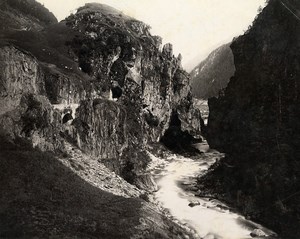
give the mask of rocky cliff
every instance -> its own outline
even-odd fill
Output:
[[[90,238],[101,235],[105,238],[119,237],[124,229],[125,238],[139,234],[138,227],[144,227],[141,232],[147,238],[184,237],[185,230],[166,219],[157,208],[137,197],[143,197],[144,189],[151,191],[156,189],[150,176],[144,171],[150,159],[146,151],[150,143],[159,142],[168,130],[172,132],[172,119],[174,115],[179,123],[175,129],[193,139],[199,137],[201,130],[199,111],[194,108],[189,85],[189,76],[181,67],[182,56],[174,57],[171,43],[161,47],[162,38],[150,35],[149,26],[110,7],[99,4],[87,4],[76,13],[58,24],[50,13],[42,19],[38,12],[49,12],[33,0],[1,1],[1,14],[7,16],[7,20],[15,25],[1,23],[3,31],[0,38],[0,137],[4,152],[1,156],[1,163],[10,173],[15,167],[21,175],[11,176],[9,172],[0,179],[8,193],[2,195],[1,200],[9,202],[1,208],[1,215],[8,223],[1,228],[0,237],[29,236],[35,235],[42,237],[48,233],[47,229],[56,228],[53,237],[71,237],[80,235]],[[98,185],[101,177],[106,178],[113,170],[123,182],[134,184],[140,188],[120,189],[122,195],[128,195],[135,199],[125,200],[102,192],[103,187]],[[86,211],[95,211],[95,207],[101,208],[101,196],[109,200],[120,202],[111,204],[117,208],[105,207],[106,212],[96,210],[94,216],[87,215]],[[13,194],[22,184],[26,180],[26,190],[21,198]],[[116,211],[107,227],[94,225],[109,219],[109,210]],[[139,221],[138,215],[144,218],[148,210],[152,210],[153,221]],[[138,210],[132,215],[132,208],[120,209],[122,203],[133,203]],[[85,209],[77,215],[66,211],[72,210],[82,203]],[[16,210],[22,210],[28,217],[25,224],[21,220],[22,216],[17,211],[11,212],[12,204]],[[62,210],[62,214],[51,213],[51,208],[57,203]],[[126,216],[117,222],[116,214],[129,215],[130,220],[126,223]],[[56,223],[50,218],[58,218],[62,221],[70,219],[70,223]],[[114,223],[120,223],[120,231],[112,232]],[[95,170],[104,168],[105,173],[94,174]],[[37,214],[43,218],[35,223],[34,219]],[[70,187],[64,183],[60,188],[60,183],[65,180],[69,181]],[[28,213],[26,205],[32,205],[33,210]],[[17,235],[9,228],[12,223]],[[41,183],[33,187],[29,186],[37,181]],[[66,202],[70,202],[73,206],[62,206]],[[47,185],[51,185],[49,190],[42,190]],[[40,202],[37,195],[42,189]],[[10,165],[8,155],[14,159]],[[32,24],[32,28],[23,27],[27,24]],[[27,167],[21,167],[23,159]],[[53,181],[55,174],[59,183]],[[80,228],[73,233],[73,227]],[[21,8],[28,3],[29,8]],[[15,21],[17,15],[21,20]],[[62,165],[56,159],[61,159]],[[44,209],[39,208],[44,203]],[[90,183],[97,188],[90,187]],[[73,196],[78,191],[79,195]]]
[[[229,44],[225,44],[215,50],[204,60],[191,72],[191,84],[193,96],[202,99],[207,99],[211,97],[218,97],[221,90],[225,89],[230,79],[234,74],[235,71],[234,58],[232,51]]]
[[[230,81],[222,97],[209,99],[209,105],[210,111],[207,136],[210,146],[227,153],[227,157],[220,162],[206,178],[206,185],[217,188],[215,191],[239,208],[247,215],[268,225],[286,238],[299,238],[299,205],[300,199],[299,188],[300,184],[299,177],[300,116],[299,109],[299,62],[300,58],[299,51],[300,22],[299,13],[300,6],[298,1],[270,0],[267,6],[260,14],[249,31],[234,41],[231,46],[234,55],[236,70],[235,75]]]
[[[76,118],[72,127],[70,136],[75,140],[80,148],[91,155],[99,157],[112,169],[121,174],[130,181],[134,181],[134,172],[140,173],[147,162],[147,156],[142,153],[148,143],[158,142],[169,127],[171,116],[176,113],[182,123],[181,130],[192,136],[199,136],[201,129],[199,112],[194,108],[189,85],[189,76],[181,67],[181,56],[174,57],[171,43],[161,47],[161,38],[150,34],[148,25],[124,15],[118,11],[107,6],[96,4],[88,4],[78,10],[77,14],[69,17],[61,24],[73,34],[73,38],[66,41],[69,57],[76,63],[81,74],[85,74],[85,97],[81,97],[82,102],[76,114]],[[78,102],[74,97],[74,90],[69,95],[73,102]],[[141,151],[140,154],[131,153]],[[58,96],[63,99],[67,96]]]
[[[37,146],[43,150],[50,150],[54,151],[62,148],[62,139],[58,139],[61,128],[61,116],[60,112],[54,110],[48,99],[44,96],[45,92],[45,84],[43,80],[43,75],[42,70],[36,58],[29,53],[12,46],[5,46],[0,49],[1,74],[0,72],[0,134],[10,141],[13,141],[19,138],[30,138],[33,146]]]
[[[97,9],[93,4],[87,4],[85,7],[81,8],[75,16],[71,16],[66,20],[66,24],[79,34],[70,44],[70,46],[78,57],[79,67],[94,80],[93,85],[97,95],[106,96],[110,92],[112,98],[122,105],[129,111],[131,115],[135,115],[136,120],[141,122],[140,126],[143,133],[144,141],[157,141],[164,133],[168,127],[170,117],[172,112],[178,112],[182,105],[188,110],[192,105],[192,101],[190,93],[189,78],[187,74],[181,67],[181,56],[173,57],[172,44],[166,44],[161,50],[161,38],[151,35],[149,31],[150,27],[143,23],[129,17],[123,15],[116,10],[108,9],[101,5],[97,5]],[[200,130],[199,126],[195,125],[193,133],[199,134]],[[192,116],[185,119],[191,120]]]
[[[150,34],[148,25],[129,17],[110,7],[99,4],[88,4],[78,10],[77,14],[72,15],[62,22],[50,25],[42,31],[26,30],[9,32],[3,42],[2,54],[3,60],[3,95],[1,99],[2,111],[10,111],[17,107],[23,94],[35,94],[45,96],[56,108],[61,110],[62,118],[67,112],[62,110],[63,106],[71,108],[72,120],[77,117],[67,131],[80,148],[91,155],[106,159],[119,161],[123,151],[131,147],[140,148],[146,147],[147,143],[159,141],[169,127],[171,115],[177,115],[181,123],[180,130],[195,137],[199,136],[201,129],[199,118],[200,114],[193,106],[188,75],[181,67],[182,56],[174,57],[171,43],[161,47],[161,38]],[[74,111],[81,101],[81,105],[76,115]],[[115,134],[117,139],[109,139],[110,134]]]

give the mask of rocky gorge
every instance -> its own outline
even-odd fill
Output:
[[[1,196],[1,218],[0,237],[9,238],[121,238],[181,238],[192,236],[188,229],[167,218],[159,208],[147,201],[145,195],[157,189],[151,176],[145,170],[150,160],[147,150],[150,145],[159,142],[168,130],[172,132],[172,118],[176,119],[176,133],[183,133],[195,140],[200,139],[201,128],[200,113],[194,106],[189,83],[189,77],[181,65],[182,56],[174,57],[171,43],[161,46],[161,38],[150,34],[148,25],[123,14],[117,10],[103,4],[87,4],[79,9],[77,13],[60,22],[46,9],[34,0],[1,1],[0,16],[4,19],[0,39],[0,109],[1,167],[3,171],[0,182],[5,192]]]
[[[0,199],[0,238],[202,238],[207,239],[276,238],[293,239],[299,238],[299,110],[298,76],[299,72],[299,3],[295,0],[270,0],[244,35],[215,51],[198,67],[206,77],[200,89],[192,89],[190,76],[182,67],[183,55],[174,56],[172,43],[162,44],[162,37],[151,35],[150,26],[107,5],[90,3],[78,8],[76,13],[59,22],[45,7],[34,0],[0,0],[0,169],[1,194]],[[193,95],[197,90],[208,99],[209,111],[205,101],[194,100]]]
[[[151,36],[147,25],[129,17],[123,15],[116,10],[104,5],[88,4],[79,9],[76,15],[72,15],[64,21],[52,25],[42,31],[29,31],[21,32],[8,31],[1,50],[2,75],[1,80],[2,89],[1,106],[2,117],[14,119],[11,112],[20,112],[19,107],[26,97],[32,99],[35,105],[30,114],[25,108],[33,125],[26,130],[14,126],[14,136],[22,136],[23,131],[27,131],[27,136],[46,131],[47,126],[40,122],[33,123],[34,120],[42,120],[42,116],[56,115],[49,124],[55,123],[60,124],[58,114],[64,117],[68,113],[72,115],[71,123],[67,120],[57,128],[60,133],[56,134],[58,141],[62,132],[77,144],[79,148],[93,156],[99,157],[117,167],[110,166],[120,173],[126,166],[127,162],[120,162],[120,157],[132,148],[143,148],[149,143],[158,142],[169,127],[172,115],[180,121],[181,129],[196,137],[200,136],[201,128],[199,118],[201,113],[193,105],[187,73],[182,69],[180,61],[182,56],[174,57],[172,51],[172,44],[167,44],[161,49],[160,37]],[[37,49],[35,37],[48,39],[42,49]],[[79,106],[76,112],[66,112],[73,105]],[[23,37],[31,37],[33,41],[24,43]],[[40,106],[46,110],[48,115],[39,111]],[[71,34],[62,36],[62,31],[67,31]],[[38,114],[42,114],[40,119],[32,119]],[[57,41],[54,50],[51,40]],[[62,48],[59,55],[55,52],[57,48]],[[3,126],[3,129],[9,130],[13,127]],[[62,110],[62,104],[66,109]],[[75,111],[74,107],[69,111]]]

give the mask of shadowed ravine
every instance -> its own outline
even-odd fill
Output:
[[[195,196],[197,189],[192,185],[196,185],[197,177],[205,174],[209,167],[222,157],[222,154],[214,150],[210,150],[207,143],[198,145],[205,153],[196,159],[187,158],[177,155],[171,155],[165,160],[155,159],[152,167],[159,190],[155,193],[155,197],[162,207],[166,208],[173,217],[185,225],[194,229],[201,238],[236,239],[252,238],[250,235],[254,229],[260,229],[268,235],[274,234],[271,231],[251,221],[246,220],[244,216],[231,212],[227,206],[218,200],[200,197]]]

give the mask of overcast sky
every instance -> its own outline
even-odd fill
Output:
[[[175,54],[182,53],[184,66],[188,71],[195,66],[209,54],[213,50],[222,44],[230,42],[233,37],[243,34],[243,31],[247,29],[254,19],[256,15],[259,6],[264,6],[265,0],[89,0],[38,0],[54,13],[59,20],[63,19],[78,8],[88,2],[97,2],[106,4],[116,8],[131,16],[152,26],[152,35],[160,35],[165,43],[169,42],[173,44]]]

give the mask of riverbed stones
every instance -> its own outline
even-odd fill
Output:
[[[253,230],[250,234],[250,236],[254,238],[261,237],[266,237],[267,236],[265,232],[264,232],[260,229],[257,229]]]
[[[201,205],[199,201],[194,201],[196,202],[190,202],[188,205],[188,206],[193,207]]]

